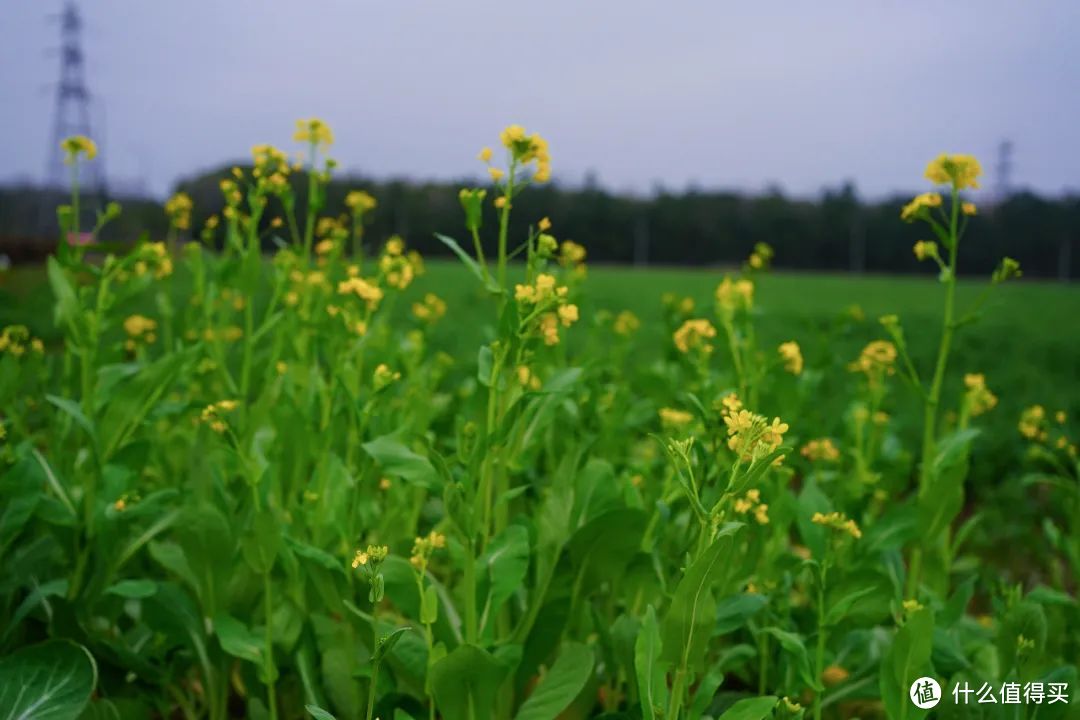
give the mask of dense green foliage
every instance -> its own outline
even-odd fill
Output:
[[[168,239],[93,259],[87,246],[59,245],[42,273],[20,271],[5,278],[0,365],[0,698],[0,710],[54,718],[441,718],[448,720],[927,718],[907,697],[913,680],[932,675],[945,687],[1038,683],[1049,697],[1064,686],[1074,702],[964,707],[945,700],[934,712],[940,718],[1075,718],[1080,650],[1080,465],[1077,461],[1076,333],[1061,332],[1059,317],[1078,308],[1071,288],[1010,283],[1016,267],[1005,260],[988,282],[957,283],[965,235],[959,203],[977,164],[964,156],[942,156],[927,171],[950,197],[924,196],[908,207],[941,241],[938,281],[769,275],[772,249],[758,245],[743,268],[721,274],[586,268],[586,248],[554,239],[559,227],[537,217],[519,239],[509,221],[546,173],[546,142],[514,125],[503,133],[508,168],[494,168],[492,197],[466,189],[460,199],[470,233],[494,235],[490,246],[440,235],[459,265],[426,264],[397,237],[373,243],[362,222],[363,196],[352,196],[352,222],[316,222],[329,170],[317,162],[330,130],[311,119],[297,133],[310,147],[307,216],[299,213],[279,150],[256,148],[257,173],[239,173],[220,188],[231,210],[206,242],[174,247],[192,209],[184,196],[170,200]],[[285,214],[268,238],[261,219],[279,203]],[[498,221],[481,226],[479,208],[494,198]],[[72,159],[92,145],[75,137]],[[79,212],[60,209],[74,232]]]

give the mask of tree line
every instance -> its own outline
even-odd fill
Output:
[[[759,195],[694,189],[678,192],[658,190],[646,198],[612,193],[591,182],[579,189],[552,184],[532,188],[515,199],[511,233],[519,238],[543,217],[549,217],[558,240],[571,239],[586,246],[591,262],[666,265],[712,265],[739,263],[757,242],[767,242],[776,249],[775,267],[789,269],[890,273],[925,272],[911,251],[915,241],[929,238],[924,226],[901,223],[898,212],[911,197],[899,196],[876,202],[861,201],[851,184],[825,191],[816,199],[789,198],[776,189]],[[964,251],[964,274],[988,274],[1003,254],[1019,260],[1026,276],[1067,280],[1080,275],[1080,196],[1050,198],[1020,191],[992,205],[983,206],[969,221]],[[466,240],[457,190],[478,185],[475,180],[458,182],[422,182],[351,177],[335,179],[328,188],[325,215],[345,214],[344,196],[351,190],[362,189],[375,196],[379,206],[371,213],[364,233],[370,243],[398,234],[424,255],[447,255],[447,249],[433,236],[437,231]],[[59,200],[33,188],[0,188],[0,251],[20,261],[48,251],[50,232],[43,231],[41,205]],[[160,202],[123,199],[124,213],[109,229],[109,239],[129,241],[143,232],[162,238],[167,228]],[[176,189],[189,193],[196,205],[191,232],[196,236],[206,219],[224,208],[218,182],[229,174],[230,166],[182,180]],[[493,240],[496,221],[489,194],[485,219],[488,240]],[[305,177],[293,177],[300,214],[304,212]],[[26,252],[26,238],[35,238],[35,251]]]

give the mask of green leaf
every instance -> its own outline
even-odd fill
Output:
[[[48,280],[55,298],[54,317],[57,325],[68,325],[77,346],[83,346],[83,319],[82,308],[77,296],[76,291],[64,269],[56,259],[50,256],[47,261],[47,272]]]
[[[432,666],[432,687],[438,708],[444,720],[469,720],[482,717],[492,708],[509,671],[506,665],[484,650],[474,645],[464,644],[459,646]]]
[[[481,628],[486,627],[497,615],[500,608],[524,582],[528,572],[530,551],[528,531],[522,525],[511,525],[490,542],[488,548],[481,559],[480,564],[487,568],[489,589],[481,617]]]
[[[0,660],[0,708],[11,720],[72,720],[80,715],[89,700],[97,681],[97,669],[93,658],[85,647],[65,640],[54,640],[23,648]]]
[[[0,477],[0,497],[5,498],[0,506],[0,557],[5,557],[7,547],[15,540],[32,516],[38,504],[44,482],[42,469],[30,454],[25,455]]]
[[[377,462],[385,474],[399,477],[429,488],[433,486],[437,478],[436,470],[429,460],[415,452],[402,443],[396,434],[382,436],[362,445],[363,449]]]
[[[251,528],[240,546],[247,562],[256,573],[263,574],[270,572],[282,544],[282,535],[280,526],[270,511],[263,511],[254,516]]]
[[[820,690],[822,686],[819,680],[814,675],[810,668],[809,655],[802,637],[795,633],[783,630],[777,627],[768,627],[763,630],[777,639],[783,649],[794,657],[796,670],[799,676],[806,685],[816,690]]]
[[[768,603],[768,598],[764,595],[757,593],[742,593],[737,595],[726,597],[718,603],[716,613],[716,634],[727,634],[745,625],[748,620],[764,608]]]
[[[170,389],[173,382],[194,352],[194,350],[170,353],[146,366],[130,380],[119,385],[115,392],[111,393],[99,420],[102,458],[103,464],[123,447],[142,424],[150,412]]]
[[[424,590],[421,606],[420,615],[420,623],[428,625],[433,624],[438,620],[439,598],[435,586],[429,585]]]
[[[903,627],[898,630],[890,647],[884,656],[879,675],[879,682],[882,699],[889,717],[897,718],[904,717],[915,719],[925,717],[928,711],[920,709],[913,705],[908,695],[911,684],[920,677],[932,675],[930,662],[933,638],[934,614],[928,607],[909,614]]]
[[[742,528],[742,523],[728,523],[719,530],[712,543],[686,571],[676,588],[662,626],[663,658],[674,666],[699,671],[703,669],[705,651],[715,629],[716,603],[713,588],[718,585],[727,585],[730,580],[732,568],[737,564],[732,556],[733,536]]]
[[[478,353],[478,360],[477,379],[480,384],[485,387],[491,387],[494,362],[494,357],[492,349],[489,345],[482,345]]]
[[[258,664],[263,663],[263,640],[239,620],[229,615],[220,615],[214,618],[214,628],[222,648],[227,654]]]
[[[329,553],[325,551],[295,539],[289,536],[285,536],[284,541],[288,548],[298,555],[332,571],[344,572],[344,568],[342,562]]]
[[[773,696],[762,696],[764,697],[749,698],[738,701],[720,716],[719,720],[761,720],[770,715],[777,701],[777,697]]]
[[[157,590],[157,585],[154,581],[145,579],[130,579],[120,581],[107,589],[106,593],[111,594],[130,599],[146,598],[155,594]]]
[[[660,632],[654,608],[650,605],[647,610],[635,646],[635,669],[638,685],[643,720],[654,720],[666,712],[669,696],[666,675],[668,664],[661,659],[662,649]]]
[[[411,627],[403,627],[395,629],[388,634],[379,639],[377,645],[373,658],[374,663],[381,663],[386,656],[392,651],[394,647],[400,640],[403,634],[410,631]]]
[[[92,422],[87,418],[79,404],[71,400],[53,395],[47,393],[46,397],[47,401],[61,410],[75,421],[84,430],[96,446],[97,440],[96,430]]]
[[[234,546],[230,523],[217,508],[209,503],[185,508],[177,522],[177,531],[183,554],[197,582],[197,587],[204,613],[211,617],[217,614],[217,609],[224,601],[228,582],[234,572]]]
[[[927,543],[949,526],[962,509],[964,502],[964,481],[969,470],[971,445],[975,437],[981,432],[977,429],[970,428],[954,432],[939,441],[933,462],[929,481],[919,492],[918,501],[920,520],[920,534]]]
[[[591,677],[594,659],[592,650],[580,643],[565,644],[557,660],[523,704],[515,716],[516,720],[554,720],[577,697]]]
[[[487,289],[492,292],[501,292],[501,289],[490,279],[486,279],[483,271],[479,264],[454,239],[439,233],[435,233],[435,237],[450,249],[472,273],[481,283]]]
[[[338,720],[335,716],[323,709],[317,706],[309,704],[305,706],[305,710],[313,717],[317,720]]]

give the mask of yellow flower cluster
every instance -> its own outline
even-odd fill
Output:
[[[405,289],[411,284],[417,273],[414,260],[420,256],[411,253],[407,257],[404,253],[404,241],[400,236],[394,235],[387,242],[379,262],[379,269],[388,285],[398,289]]]
[[[443,317],[446,312],[446,302],[433,293],[427,293],[421,301],[413,303],[412,308],[412,313],[418,319],[430,323],[434,323]]]
[[[762,242],[758,242],[755,246],[748,259],[747,264],[754,270],[762,270],[767,268],[774,256],[774,250],[769,244]]]
[[[586,249],[581,245],[570,240],[566,240],[561,244],[559,261],[563,266],[572,267],[578,265],[584,261],[586,257]]]
[[[553,298],[564,298],[569,290],[564,286],[557,286],[556,278],[552,275],[540,272],[535,279],[533,285],[515,284],[515,299],[519,302],[533,304],[537,304]]]
[[[401,375],[400,372],[392,370],[387,364],[381,363],[375,369],[373,373],[373,384],[376,391],[381,390],[400,379]]]
[[[509,150],[514,160],[524,165],[535,163],[532,178],[535,182],[542,183],[549,181],[551,176],[550,157],[547,141],[537,133],[527,134],[522,125],[512,124],[500,133],[500,143]],[[485,148],[481,153],[481,159],[485,162],[489,162],[491,155],[490,149]]]
[[[333,144],[334,140],[333,134],[329,126],[325,122],[318,118],[296,120],[296,130],[293,137],[294,141],[309,143],[314,146],[320,146],[327,147]]]
[[[628,336],[639,330],[641,323],[637,316],[633,313],[629,311],[621,311],[616,317],[614,321],[613,328],[615,333],[622,336]]]
[[[374,209],[377,205],[376,199],[371,195],[364,191],[351,191],[346,196],[345,201],[345,205],[352,210],[359,213],[367,212]]]
[[[224,414],[235,410],[237,406],[237,402],[233,400],[223,400],[207,406],[201,412],[201,421],[206,424],[215,432],[221,434],[227,430],[227,424],[223,418]]]
[[[693,421],[693,415],[689,412],[672,408],[664,407],[659,410],[659,416],[664,429],[670,431],[676,431],[682,429]]]
[[[926,241],[920,240],[915,243],[913,247],[913,253],[919,261],[923,261],[929,258],[934,258],[938,257],[938,247],[936,243],[932,241]]]
[[[189,195],[183,192],[178,192],[167,200],[164,206],[165,213],[173,227],[180,230],[186,230],[190,228],[190,220],[193,207],[193,203]]]
[[[784,363],[785,370],[795,375],[802,374],[804,363],[800,347],[795,341],[789,341],[781,344],[778,348],[778,352]]]
[[[832,528],[847,533],[856,539],[862,538],[862,532],[855,521],[848,518],[845,514],[838,512],[832,512],[825,514],[816,511],[810,520],[814,523]]]
[[[516,370],[517,377],[519,384],[523,387],[538,391],[541,387],[541,379],[526,365],[519,365]]]
[[[125,348],[129,351],[134,351],[140,341],[150,345],[156,341],[156,334],[157,324],[154,320],[138,314],[134,314],[126,318],[123,323],[123,326],[128,338],[125,342]]]
[[[136,275],[140,277],[151,271],[156,279],[161,279],[172,274],[173,270],[173,263],[164,242],[152,242],[140,245],[135,254],[136,260],[134,264],[134,270]]]
[[[935,192],[921,193],[905,205],[901,212],[901,219],[907,223],[923,216],[930,209],[942,206],[942,198],[940,194]]]
[[[446,546],[446,538],[444,534],[432,530],[427,536],[418,537],[415,539],[410,558],[410,563],[415,567],[419,569],[425,568],[428,560],[435,550],[441,549]]]
[[[972,416],[978,416],[994,408],[999,400],[986,386],[984,374],[968,374],[964,375],[964,382],[966,389],[964,402]]]
[[[257,181],[256,187],[260,190],[268,191],[273,194],[280,195],[290,189],[288,178],[292,170],[286,152],[267,144],[261,144],[253,147],[252,152],[254,167],[251,174]]]
[[[708,341],[717,336],[716,330],[707,319],[691,319],[686,321],[674,332],[673,339],[676,349],[685,354],[695,351],[707,355],[713,351],[713,345]]]
[[[720,308],[726,312],[731,313],[738,310],[748,310],[752,307],[754,291],[754,285],[752,281],[745,279],[733,280],[729,277],[725,277],[717,287],[715,293],[716,300]]]
[[[367,566],[369,563],[376,566],[382,563],[388,555],[389,550],[387,546],[378,546],[369,544],[365,550],[357,550],[352,561],[352,568],[356,569],[362,566]]]
[[[44,353],[44,344],[40,339],[31,337],[29,330],[25,325],[12,325],[4,328],[0,333],[0,353],[6,352],[17,358],[25,354],[27,347],[39,355]]]
[[[532,314],[540,313],[538,323],[540,334],[546,345],[552,346],[559,343],[558,329],[560,324],[564,327],[568,327],[579,320],[579,310],[577,306],[566,302],[568,291],[567,286],[558,286],[555,276],[545,273],[539,273],[531,285],[515,284],[515,300],[522,305],[533,305]],[[553,308],[554,312],[544,312],[544,310]]]
[[[981,165],[974,156],[962,154],[941,154],[929,163],[925,172],[925,177],[932,182],[938,184],[951,184],[958,190],[979,188],[978,178],[982,173]]]
[[[839,458],[839,451],[829,438],[821,438],[808,441],[800,450],[801,454],[809,460],[814,461],[836,462]]]
[[[782,444],[784,434],[788,431],[789,425],[783,422],[776,416],[770,424],[766,417],[745,409],[739,397],[733,393],[725,397],[722,402],[722,416],[727,429],[727,445],[743,461],[753,461],[774,451]],[[783,459],[782,455],[773,462],[779,464]]]
[[[768,504],[762,503],[760,497],[760,491],[756,489],[750,489],[745,493],[744,497],[736,499],[734,505],[735,512],[743,515],[753,512],[755,521],[759,524],[764,525],[769,523],[768,508]]]
[[[65,154],[65,164],[72,164],[78,160],[80,156],[84,157],[87,161],[92,160],[97,156],[98,150],[94,141],[83,135],[77,135],[68,137],[61,141],[60,145],[61,149]]]
[[[868,379],[872,384],[877,384],[885,375],[892,375],[895,371],[895,363],[897,356],[897,349],[891,342],[882,340],[869,342],[856,360],[849,364],[848,369],[854,372],[862,372],[866,374]]]
[[[376,285],[358,276],[354,276],[338,283],[338,293],[342,295],[354,295],[365,302],[369,310],[375,310],[384,296],[383,290]]]

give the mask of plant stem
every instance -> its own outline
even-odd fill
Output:
[[[477,638],[476,576],[475,561],[473,542],[471,538],[464,547],[463,589],[465,594],[464,602],[465,606],[465,641],[470,644],[476,644]]]
[[[275,669],[273,659],[272,601],[272,589],[270,571],[263,573],[265,626],[264,645],[265,656],[264,671],[267,677],[269,710],[271,719],[276,720],[278,716],[275,687]]]
[[[820,683],[824,673],[824,664],[826,640],[825,613],[825,592],[827,569],[827,565],[823,564],[821,568],[820,579],[818,591],[817,613],[818,634],[816,652],[816,679]],[[814,720],[821,720],[823,689],[815,693],[813,709]]]

